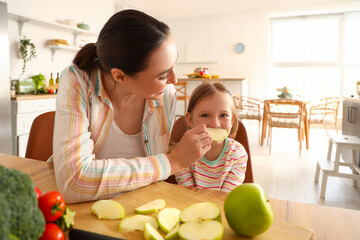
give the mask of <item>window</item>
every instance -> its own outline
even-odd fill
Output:
[[[281,88],[285,86],[293,90],[294,93],[302,96],[307,99],[335,96],[339,96],[355,94],[356,88],[356,82],[360,80],[360,30],[360,13],[356,12],[352,13],[333,14],[318,16],[310,16],[275,19],[270,20],[271,38],[270,47],[271,51],[270,80],[270,85],[276,88]]]

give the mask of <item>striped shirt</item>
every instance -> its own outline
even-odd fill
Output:
[[[114,114],[112,104],[102,84],[100,70],[95,68],[90,74],[81,70],[75,65],[70,65],[62,73],[57,97],[53,149],[53,158],[56,181],[59,190],[67,203],[86,201],[113,197],[120,193],[138,188],[166,178],[171,174],[171,167],[168,159],[165,154],[167,150],[175,113],[176,99],[176,91],[173,85],[168,85],[165,90],[162,101],[146,100],[142,126],[142,141],[146,157],[137,157],[133,159],[118,158],[108,159],[97,159],[96,156],[102,147],[114,119]]]
[[[191,166],[180,173],[176,174],[176,179],[178,184],[182,185],[195,187],[214,190],[219,190],[229,192],[237,186],[242,184],[245,178],[245,174],[248,156],[244,147],[238,142],[227,137],[223,150],[219,156],[215,161],[208,161],[204,156]]]

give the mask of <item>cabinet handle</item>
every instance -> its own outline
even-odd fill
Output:
[[[351,123],[355,123],[356,121],[356,111],[355,107],[349,106],[348,109],[348,122]]]

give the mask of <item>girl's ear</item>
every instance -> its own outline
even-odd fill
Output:
[[[190,128],[193,128],[194,126],[191,115],[189,112],[186,112],[185,116],[187,123]]]
[[[113,68],[112,70],[111,68],[111,72],[112,78],[113,78],[115,82],[117,82],[121,84],[126,84],[127,82],[127,77],[125,73],[121,70],[117,68]]]

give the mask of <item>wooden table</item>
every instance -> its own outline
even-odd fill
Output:
[[[267,104],[270,100],[269,98],[268,100],[264,100],[263,119],[262,126],[261,139],[260,143],[262,146],[265,138],[266,138],[268,121],[268,104]],[[309,149],[309,128],[308,117],[307,112],[308,114],[307,107],[307,103],[309,102],[302,101],[305,105],[304,109],[305,111],[304,115],[305,113],[304,120],[305,118],[304,125],[305,135],[306,145],[306,149]]]
[[[274,218],[287,221],[294,224],[314,230],[314,239],[321,240],[346,240],[359,239],[360,235],[360,229],[358,226],[360,218],[360,211],[310,204],[300,203],[275,199],[270,199],[270,203],[274,213]],[[39,187],[44,192],[51,190],[57,190],[53,168],[51,164],[44,162],[17,157],[0,153],[0,164],[10,168],[14,168],[28,174],[33,180],[35,185]],[[189,190],[197,193],[193,194],[200,194],[206,197],[210,197],[217,201],[223,202],[227,195],[226,193],[208,190],[193,188],[186,188]],[[89,208],[92,202],[71,204],[70,209],[77,211],[77,215],[81,213],[85,208]],[[174,189],[178,188],[181,189],[186,187],[171,185]],[[81,224],[81,219],[75,219],[75,224]],[[163,185],[168,183],[161,182],[153,185]],[[136,195],[137,190],[131,191]]]

